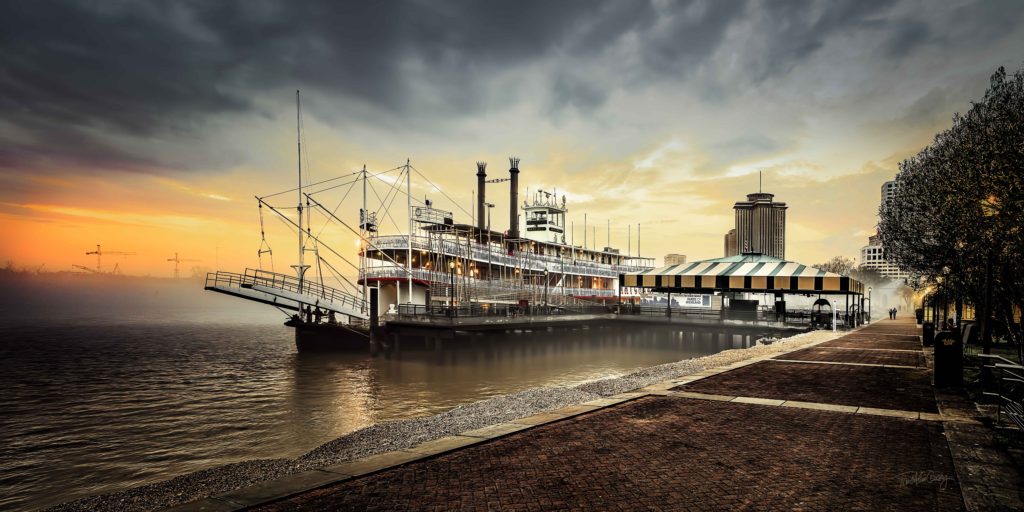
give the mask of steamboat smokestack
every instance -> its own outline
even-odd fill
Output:
[[[477,162],[477,169],[478,193],[477,216],[478,230],[482,232],[486,228],[485,215],[486,213],[485,208],[486,202],[485,195],[486,173],[486,162]]]
[[[514,239],[519,238],[518,213],[518,176],[520,171],[518,167],[520,160],[518,157],[509,157],[510,165],[510,220],[509,237]]]

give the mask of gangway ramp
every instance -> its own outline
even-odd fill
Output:
[[[295,311],[306,305],[327,310],[353,318],[366,320],[370,317],[366,301],[347,292],[312,281],[300,281],[294,276],[257,269],[246,269],[243,274],[221,271],[208,273],[204,289],[222,293]]]

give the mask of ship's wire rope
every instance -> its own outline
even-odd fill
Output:
[[[328,260],[320,257],[320,261],[327,266],[328,269],[335,274],[335,278],[339,283],[343,285],[347,285],[351,287],[351,291],[345,290],[349,293],[355,294],[358,290],[358,285],[354,284],[328,261]]]
[[[323,180],[319,182],[306,185],[304,185],[303,189],[311,189],[323,184],[346,178],[352,177],[362,173],[362,170]],[[352,179],[352,181],[347,181],[327,187],[311,191],[310,193],[315,195],[320,193],[325,192],[348,185],[352,183],[357,183],[362,179],[357,177]],[[261,197],[266,199],[280,195],[297,191],[297,187],[294,188],[266,195]],[[405,167],[401,166],[384,171],[379,172],[375,174],[368,175],[368,178],[374,178]]]
[[[262,254],[268,253],[271,261],[271,271],[274,272],[273,252],[269,244],[266,239],[262,202],[258,202],[259,218],[260,222],[261,240],[260,246],[258,250],[259,269],[263,270],[262,263]]]
[[[367,245],[377,249],[383,257],[398,265],[398,262],[392,257],[388,255],[382,250],[343,220],[332,213],[327,211],[326,207],[317,201],[317,200],[310,197],[313,202],[313,205],[325,212],[336,220],[342,225],[350,231],[363,239]]]
[[[395,183],[389,184],[390,189],[383,199],[380,196],[372,182],[369,182],[370,188],[380,203],[380,207],[376,210],[375,214],[379,216],[382,209],[387,218],[391,221],[397,231],[401,232],[401,229],[391,214],[390,209],[394,201],[398,196],[397,192],[398,188],[397,184],[401,181],[401,177],[405,174],[403,171],[399,176]],[[395,192],[394,196],[391,195]]]
[[[359,182],[356,180],[352,181],[348,189],[339,201],[335,207],[332,211],[332,213],[335,213],[351,192],[354,188],[354,185]],[[325,222],[318,232],[318,236],[322,234],[324,229],[331,223],[331,219],[329,218],[325,218]],[[308,198],[307,201],[308,204]]]
[[[296,223],[279,212],[277,208],[261,200],[270,210],[276,214],[278,219],[293,231],[296,231],[298,227],[297,223]],[[353,268],[359,269],[359,267],[337,251],[317,237],[314,237],[318,243]],[[353,284],[350,281],[349,284]]]
[[[314,187],[322,184],[341,179],[347,177],[355,175],[360,173],[362,171],[357,171],[349,174],[337,176],[320,181],[320,182],[304,185],[304,188],[309,187]],[[265,199],[297,191],[299,187],[295,187],[290,189],[269,194],[260,197]]]
[[[413,170],[422,178],[436,190],[442,194],[446,198],[456,207],[462,211],[466,215],[471,217],[473,215],[464,208],[457,202],[445,193],[444,190],[429,180],[426,176],[413,166],[408,166]]]
[[[345,182],[311,192],[310,193],[314,195],[331,190],[342,187],[351,183],[358,183],[362,178],[357,178],[350,182]],[[402,168],[405,166],[402,166],[391,169],[373,174],[367,176],[367,178],[378,178],[378,177]],[[357,172],[361,174],[362,170]],[[381,181],[385,181],[382,178]]]
[[[326,259],[324,259],[316,253],[317,258],[322,259],[327,263],[328,267],[332,268],[339,277],[339,278],[345,282],[339,281],[343,284],[346,284],[356,290],[358,286],[353,283],[346,277],[335,269]],[[289,220],[280,215],[276,218],[293,232],[297,231],[297,227]],[[328,245],[323,244],[323,246],[354,268],[359,268],[349,261]]]

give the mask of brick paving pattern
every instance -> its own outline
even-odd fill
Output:
[[[920,344],[920,337],[916,334],[901,334],[897,331],[881,332],[874,330],[868,333],[860,332],[849,333],[851,334],[842,337],[843,339],[862,340],[868,340],[883,339],[893,341],[899,341],[910,342]]]
[[[929,370],[838,365],[813,365],[772,361],[744,367],[673,388],[673,390],[711,394],[827,403],[831,404],[938,413],[930,383]]]
[[[615,407],[541,427],[490,442],[311,492],[256,509],[262,511],[301,510],[731,510],[959,510],[961,502],[950,458],[939,423],[668,397],[647,397]]]
[[[823,347],[840,347],[853,348],[876,349],[899,350],[921,351],[921,344],[917,342],[894,340],[880,337],[871,339],[841,338],[823,343],[818,346]]]
[[[875,350],[870,351],[862,350],[851,350],[831,348],[811,347],[775,357],[774,359],[780,359],[802,361],[836,362],[870,364],[925,367],[925,358],[921,352],[906,352]]]

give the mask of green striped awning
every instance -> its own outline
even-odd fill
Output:
[[[706,293],[710,291],[765,292],[782,293],[811,293],[862,294],[865,290],[863,284],[854,279],[798,263],[760,254],[745,254],[741,255],[667,266],[638,273],[620,274],[620,283],[622,287],[644,288],[675,293]]]

